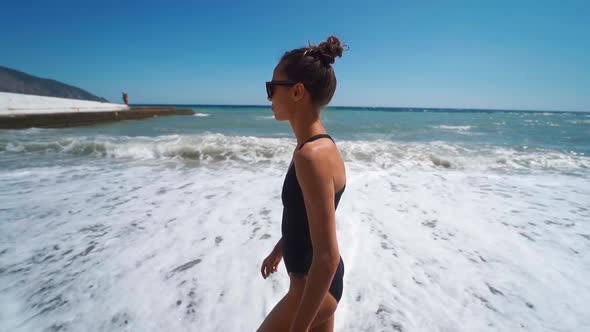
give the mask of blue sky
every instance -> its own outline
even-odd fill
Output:
[[[307,41],[320,42],[332,33],[337,35],[351,47],[335,65],[339,85],[331,105],[348,106],[393,106],[565,110],[590,111],[590,1],[368,1],[225,1],[103,1],[90,3],[57,0],[52,2],[4,1],[0,15],[0,64],[39,76],[56,79],[82,88],[119,103],[121,91],[128,91],[131,103],[236,104],[266,105],[264,82],[271,77],[273,68],[284,51],[305,45]]]

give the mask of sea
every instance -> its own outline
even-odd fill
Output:
[[[261,276],[261,263],[281,237],[281,188],[296,142],[288,122],[276,122],[269,106],[178,106],[193,109],[193,114],[61,129],[0,130],[0,331],[254,331],[278,301],[286,294],[290,283],[283,263],[267,280]],[[336,214],[338,244],[345,266],[343,295],[335,315],[335,331],[590,331],[590,113],[453,109],[331,107],[321,113],[322,122],[339,149],[346,164],[347,185]]]

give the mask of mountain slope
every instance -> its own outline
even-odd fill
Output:
[[[104,102],[109,102],[104,98],[98,97],[82,89],[54,80],[37,77],[20,71],[5,67],[0,66],[0,92],[5,92],[26,94],[44,96],[64,98],[86,100]]]

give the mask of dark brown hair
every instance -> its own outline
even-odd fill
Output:
[[[337,82],[332,64],[335,62],[335,57],[341,57],[344,50],[348,50],[348,46],[342,45],[340,41],[337,37],[332,35],[318,45],[311,45],[285,52],[279,63],[279,70],[283,72],[289,80],[303,83],[306,89],[310,94],[313,102],[319,106],[324,106],[329,103],[336,89]]]

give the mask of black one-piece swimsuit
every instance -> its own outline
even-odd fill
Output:
[[[282,245],[284,262],[287,271],[300,274],[307,274],[311,266],[313,252],[309,229],[308,220],[302,190],[297,180],[294,162],[292,162],[287,172],[283,185],[282,192],[283,212],[281,229],[282,233]],[[334,297],[338,303],[342,297],[343,285],[344,264],[341,256],[339,264],[330,286],[329,291]],[[305,143],[313,141],[324,137],[332,139],[328,134],[320,134],[313,136],[301,144],[297,150],[301,149]],[[346,185],[334,195],[336,209]]]

